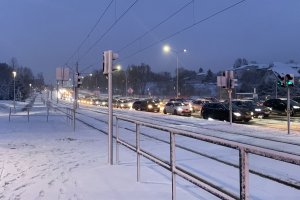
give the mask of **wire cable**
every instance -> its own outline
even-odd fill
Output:
[[[135,0],[121,15],[121,16],[117,18],[113,24],[105,31],[107,32],[104,32],[98,40],[92,45],[91,46],[83,55],[81,58],[81,59],[87,55],[99,42],[103,39],[114,26],[126,15],[129,11],[139,0]]]
[[[83,45],[85,43],[92,33],[96,28],[106,13],[113,2],[115,0],[111,0],[110,2],[105,9],[101,15],[98,19],[97,21],[88,33],[86,37],[83,40],[78,47],[70,57],[67,61],[65,65],[67,65],[72,58],[74,57],[77,52],[79,52],[79,51]]]
[[[152,47],[157,44],[162,42],[175,36],[179,34],[192,28],[197,25],[214,17],[217,15],[222,13],[242,3],[246,1],[247,0],[242,0],[227,7],[208,16],[194,23],[193,24],[186,27],[176,32],[171,34],[164,38],[158,41],[154,42],[151,44],[139,50],[120,60],[120,62],[127,59]]]
[[[193,3],[194,0],[191,1],[187,3],[179,9],[173,13],[165,19],[163,20],[159,23],[144,33],[135,39],[124,46],[115,52],[121,53],[120,52],[122,51],[133,44],[134,43],[139,40],[143,38],[143,37],[151,32],[169,20],[173,17],[175,16],[188,6],[192,3]]]

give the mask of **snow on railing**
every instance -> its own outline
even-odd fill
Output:
[[[172,175],[172,200],[176,199],[176,175],[181,177],[196,185],[214,195],[222,199],[240,199],[245,200],[249,199],[249,172],[263,177],[300,190],[300,185],[297,183],[294,184],[266,174],[249,169],[249,154],[252,154],[300,166],[300,156],[276,151],[259,147],[252,146],[210,136],[193,133],[191,132],[162,126],[129,118],[125,116],[116,115],[116,157],[117,165],[119,162],[119,146],[120,144],[128,148],[137,153],[137,181],[140,181],[140,155],[156,163],[167,170],[171,171]],[[239,184],[240,192],[239,196],[216,185],[202,178],[191,172],[187,171],[176,164],[176,156],[175,147],[178,147],[175,140],[176,136],[181,136],[222,146],[239,150],[239,175],[240,179]],[[168,132],[170,137],[169,139],[170,151],[170,160],[166,161],[142,149],[140,144],[141,126],[142,126]],[[135,130],[136,137],[135,146],[119,138],[119,121],[124,121],[135,124]],[[190,152],[195,153],[192,149]],[[235,166],[229,163],[230,166]],[[188,148],[184,149],[188,151]],[[222,161],[222,163],[227,163]]]

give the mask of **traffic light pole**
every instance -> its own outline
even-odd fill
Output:
[[[290,89],[291,88],[287,87],[287,122],[288,134],[290,134]]]
[[[229,115],[230,125],[232,125],[232,89],[228,89],[229,99]]]
[[[112,98],[113,98],[112,91],[112,58],[110,55],[112,54],[109,54],[108,65],[108,161],[110,165],[113,165],[113,115]]]

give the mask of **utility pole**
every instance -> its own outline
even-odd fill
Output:
[[[290,134],[290,89],[291,88],[287,87],[287,122],[288,134]]]

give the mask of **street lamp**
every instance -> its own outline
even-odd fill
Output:
[[[183,51],[178,51],[174,49],[173,49],[168,45],[164,45],[163,47],[163,51],[166,53],[172,52],[176,54],[176,98],[178,98],[179,94],[179,55],[178,57],[179,53],[185,53],[188,51],[185,49],[181,50]]]
[[[14,111],[15,109],[15,83],[16,73],[17,75],[16,71],[14,71],[12,72],[14,79],[14,104],[13,102],[14,106]]]
[[[29,84],[30,90],[30,97],[31,95],[31,88],[32,84],[31,83]]]

